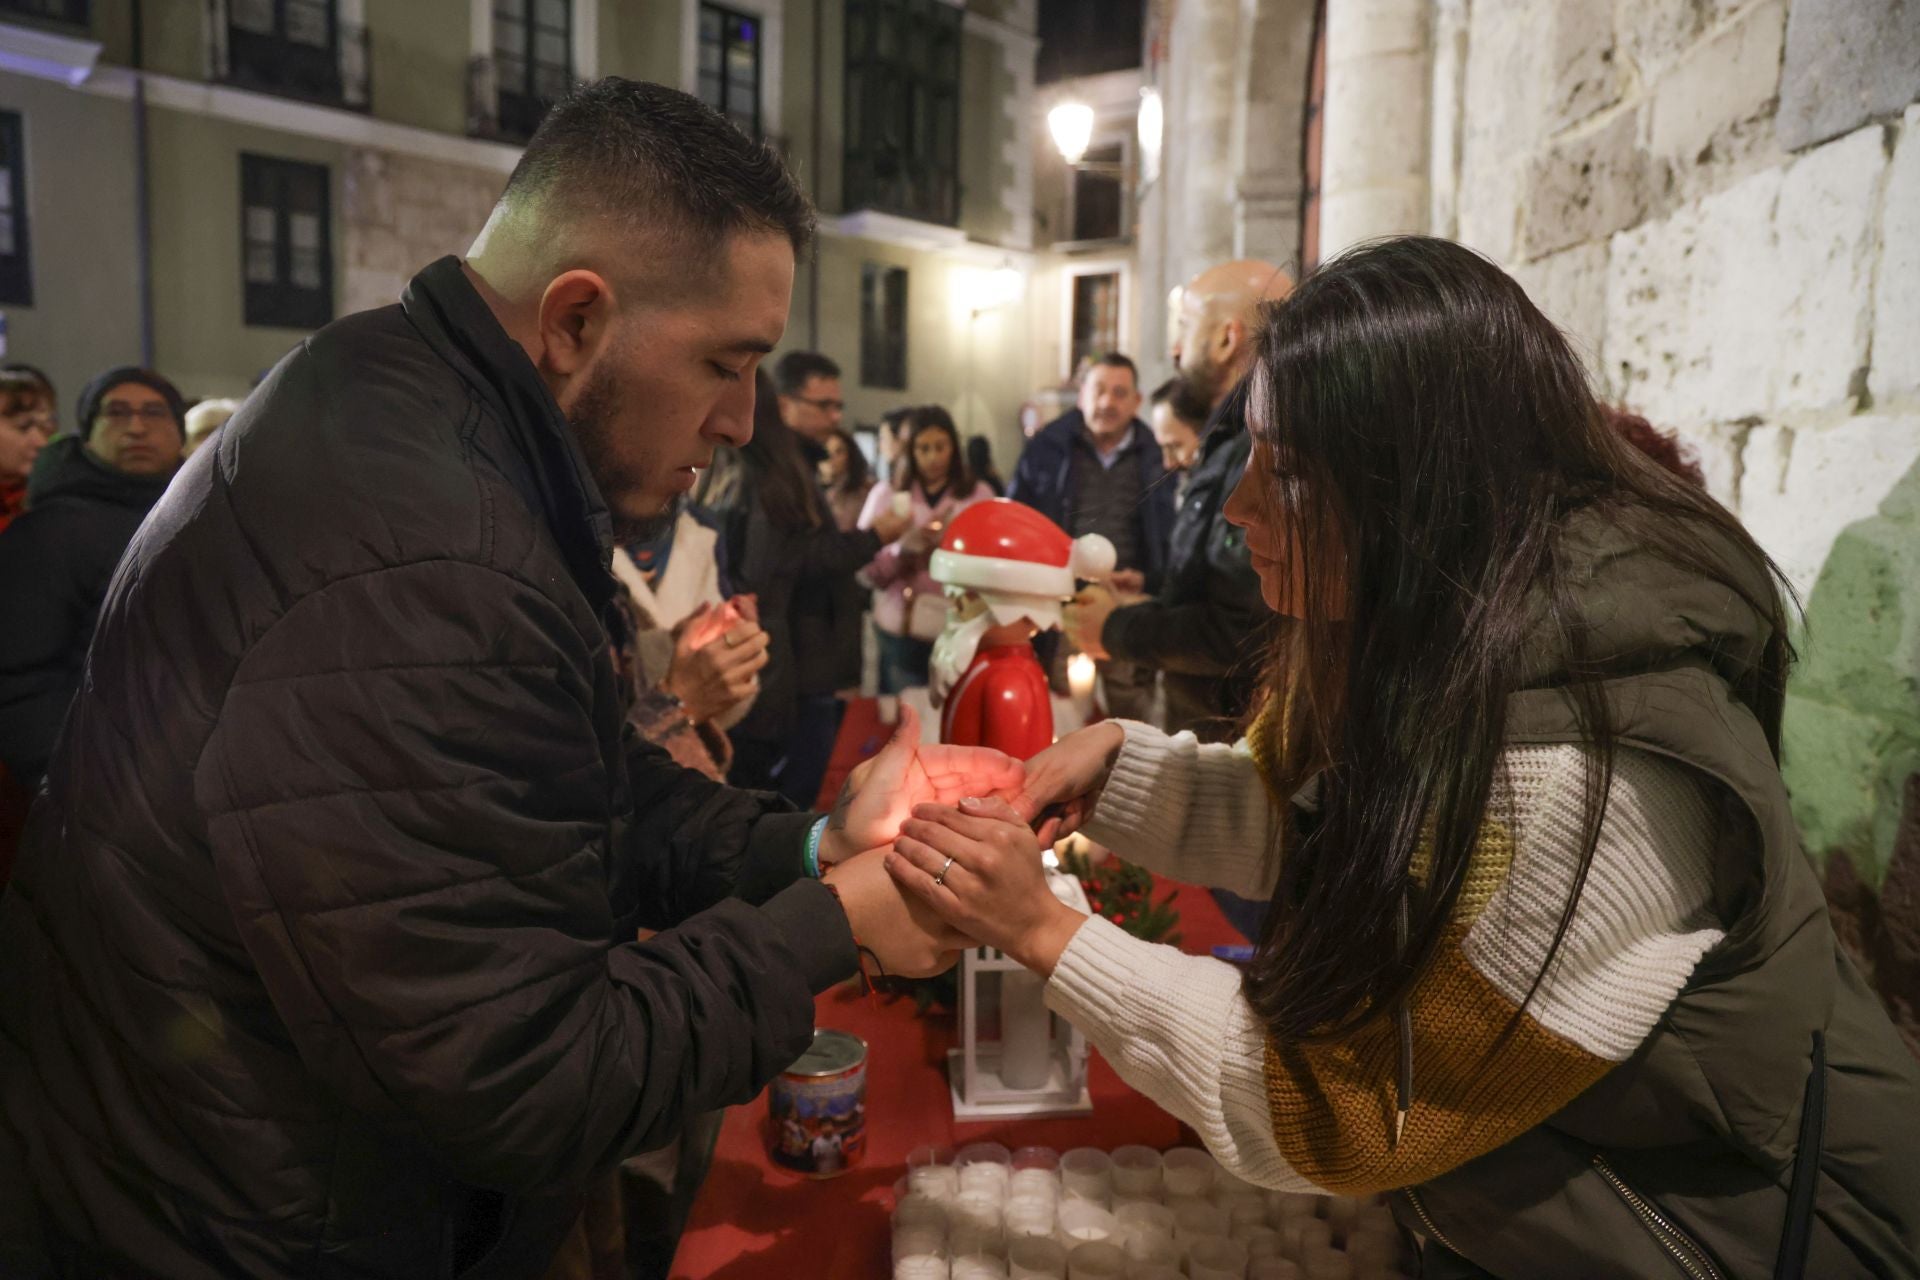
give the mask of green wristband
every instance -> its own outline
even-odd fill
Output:
[[[819,879],[822,875],[822,869],[819,862],[819,847],[822,840],[828,819],[823,816],[810,827],[804,848],[804,867],[809,878]]]

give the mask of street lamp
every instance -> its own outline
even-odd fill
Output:
[[[1054,106],[1048,113],[1048,128],[1057,148],[1069,165],[1079,165],[1091,142],[1095,118],[1094,110],[1083,102],[1065,101]]]

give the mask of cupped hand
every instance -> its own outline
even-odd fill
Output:
[[[883,545],[893,543],[909,532],[913,527],[911,516],[886,509],[879,512],[874,518],[870,527],[880,539]]]
[[[1124,731],[1116,721],[1102,721],[1061,738],[1025,763],[1023,788],[1014,802],[1015,809],[1037,829],[1039,842],[1048,845],[1080,829],[1087,819],[1125,742]]]
[[[947,923],[984,945],[995,947],[1034,972],[1049,975],[1087,915],[1061,902],[1048,887],[1039,842],[1015,809],[1003,799],[964,799],[959,806],[919,805],[903,828],[885,865],[906,894],[936,911]]]
[[[1011,800],[1021,795],[1025,772],[1021,762],[1001,752],[985,748],[920,743],[920,718],[910,705],[902,703],[900,723],[882,752],[850,773],[831,814],[820,847],[821,863],[829,865],[863,851],[891,844],[916,805],[926,803],[953,804],[966,797],[996,796]]]
[[[756,623],[735,617],[734,625],[716,638],[708,634],[707,619],[719,611],[697,613],[682,624],[675,638],[675,649],[662,685],[681,701],[689,719],[698,724],[714,719],[756,692],[759,672],[769,663],[769,636]]]

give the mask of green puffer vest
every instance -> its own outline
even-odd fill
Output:
[[[1655,558],[1592,518],[1572,522],[1563,540],[1562,564],[1573,564],[1592,657],[1604,663],[1606,700],[1621,744],[1669,757],[1716,784],[1722,798],[1713,893],[1727,936],[1707,956],[1639,1051],[1547,1122],[1504,1146],[1392,1198],[1401,1222],[1430,1239],[1423,1276],[1598,1279],[1920,1277],[1920,1068],[1835,939],[1813,867],[1803,850],[1780,774],[1757,718],[1732,692],[1761,659],[1768,625],[1727,588]],[[1542,643],[1509,710],[1509,741],[1536,744],[1582,741],[1555,647]],[[1796,1216],[1806,1229],[1804,1269],[1778,1268],[1783,1232]],[[1790,1214],[1797,1171],[1810,1213]],[[1768,585],[1745,566],[1741,576],[1757,594]],[[1799,1166],[1803,1136],[1818,1158]],[[1825,1065],[1816,1070],[1816,1035]]]

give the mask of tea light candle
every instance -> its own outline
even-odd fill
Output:
[[[1019,1169],[1012,1174],[1008,1186],[1008,1199],[1031,1198],[1044,1198],[1050,1203],[1058,1201],[1061,1191],[1061,1185],[1057,1175],[1050,1171],[1038,1169]]]
[[[1011,1198],[1007,1203],[1005,1214],[1005,1228],[1009,1238],[1052,1238],[1055,1228],[1057,1207],[1054,1198],[1031,1196]]]
[[[1016,1174],[1030,1170],[1057,1172],[1059,1161],[1059,1155],[1054,1149],[1043,1146],[1028,1146],[1012,1151],[1011,1164]]]
[[[1060,1171],[1063,1188],[1068,1195],[1106,1205],[1111,1195],[1112,1162],[1107,1153],[1096,1148],[1083,1147],[1071,1150],[1062,1157]]]
[[[1192,1280],[1244,1280],[1249,1259],[1246,1250],[1228,1239],[1207,1239],[1194,1242],[1188,1253],[1188,1273]]]
[[[949,1280],[950,1272],[946,1256],[917,1255],[899,1260],[894,1265],[893,1274],[894,1280]]]
[[[1138,1229],[1127,1236],[1121,1248],[1128,1260],[1130,1273],[1162,1266],[1178,1270],[1185,1257],[1185,1249],[1170,1237],[1154,1234],[1144,1229]]]
[[[975,1163],[958,1166],[958,1186],[961,1194],[984,1194],[1003,1200],[1009,1195],[1010,1173],[1007,1166],[990,1163]]]
[[[1003,1230],[1004,1222],[1003,1201],[996,1196],[963,1192],[948,1206],[950,1229],[957,1232],[963,1229],[997,1233]]]
[[[932,1197],[910,1194],[902,1199],[896,1207],[892,1216],[892,1223],[896,1229],[909,1226],[933,1226],[944,1229],[947,1221],[947,1210],[943,1202]]]
[[[908,1182],[910,1196],[922,1196],[944,1204],[957,1198],[960,1193],[958,1170],[946,1165],[926,1165],[909,1169]]]
[[[1057,1215],[1057,1237],[1061,1243],[1071,1249],[1082,1244],[1108,1241],[1117,1233],[1117,1222],[1109,1212],[1098,1204],[1087,1200],[1069,1199],[1060,1204]]]
[[[1067,1250],[1058,1242],[1050,1239],[1032,1238],[1016,1240],[1010,1243],[1008,1254],[1010,1280],[1065,1280],[1068,1256]]]
[[[1111,1173],[1113,1193],[1117,1196],[1142,1197],[1152,1198],[1160,1194],[1161,1184],[1162,1158],[1159,1152],[1148,1146],[1130,1145],[1117,1148],[1111,1155]]]
[[[1078,703],[1090,703],[1093,696],[1097,672],[1095,660],[1084,653],[1072,655],[1067,664],[1068,682],[1072,698]]]
[[[1115,1217],[1124,1235],[1142,1232],[1169,1239],[1173,1236],[1176,1223],[1175,1211],[1164,1205],[1150,1202],[1132,1202],[1115,1209]]]
[[[951,1264],[950,1280],[1008,1280],[1009,1274],[1006,1264],[998,1258],[978,1255],[954,1259]]]
[[[1203,1149],[1187,1147],[1169,1150],[1163,1158],[1163,1185],[1169,1198],[1205,1196],[1213,1185],[1216,1163]]]
[[[906,1258],[917,1256],[946,1257],[946,1235],[944,1226],[916,1225],[902,1226],[896,1225],[892,1238],[891,1246],[892,1258],[896,1264]]]
[[[1075,1246],[1068,1254],[1068,1280],[1121,1280],[1126,1265],[1122,1251],[1108,1242],[1091,1242]]]

